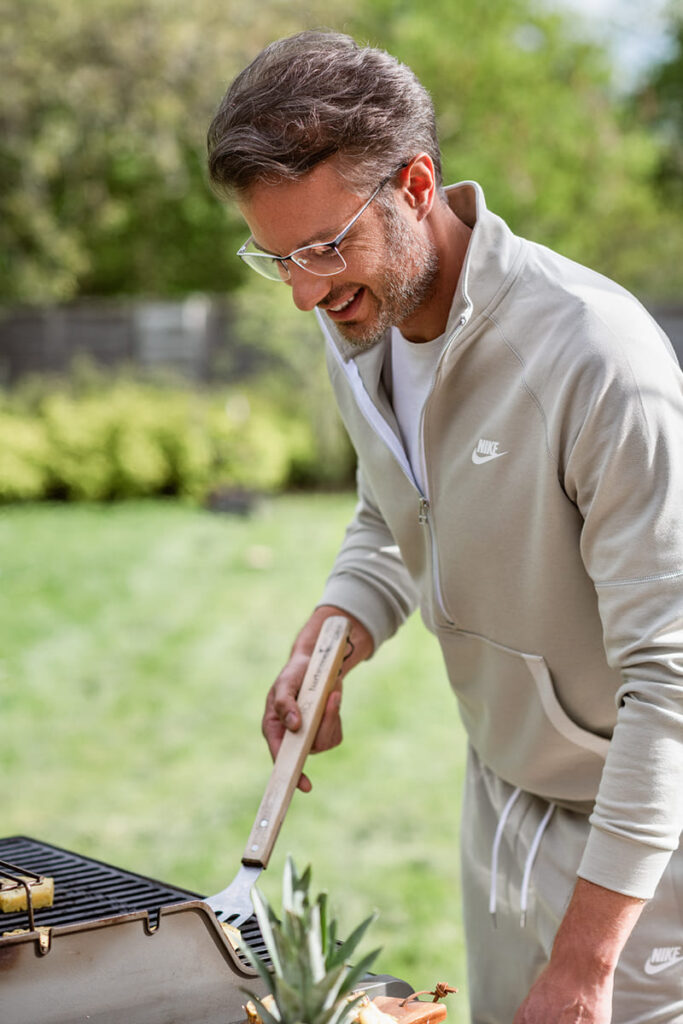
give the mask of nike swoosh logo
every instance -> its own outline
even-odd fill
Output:
[[[649,959],[645,964],[644,969],[646,974],[651,975],[655,975],[671,967],[683,962],[683,956],[679,956],[659,963],[653,963]]]
[[[477,465],[485,463],[509,453],[507,452],[496,452],[483,455],[478,453],[476,449],[474,449],[471,456],[473,464]]]

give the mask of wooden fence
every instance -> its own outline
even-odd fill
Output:
[[[230,307],[228,301],[198,296],[178,302],[111,303],[107,302],[90,302],[46,308],[29,308],[0,312],[0,385],[11,386],[28,374],[68,374],[76,360],[85,358],[101,368],[129,366],[145,369],[166,369],[198,383],[249,375],[253,360],[248,350],[234,338]]]
[[[85,357],[102,368],[128,364],[143,368],[168,369],[196,382],[244,379],[263,361],[238,341],[228,301],[198,295],[179,302],[118,303],[92,302],[41,309],[30,308],[0,313],[0,385],[11,386],[29,373],[68,373],[76,359]],[[683,365],[683,304],[650,305],[650,311],[668,334]]]

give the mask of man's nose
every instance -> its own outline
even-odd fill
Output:
[[[292,263],[288,263],[290,274],[288,283],[292,289],[293,302],[301,311],[309,311],[313,309],[326,297],[330,289],[331,278],[313,274]]]

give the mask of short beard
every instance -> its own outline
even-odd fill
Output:
[[[436,246],[431,240],[417,237],[396,209],[394,198],[390,197],[378,203],[384,223],[384,235],[388,254],[383,279],[383,295],[376,320],[365,329],[351,337],[342,330],[346,341],[359,351],[369,350],[380,342],[389,328],[400,325],[430,299],[435,291],[439,260]]]

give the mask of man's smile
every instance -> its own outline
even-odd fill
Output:
[[[365,292],[365,288],[362,285],[340,300],[336,299],[332,302],[328,301],[318,304],[332,320],[340,322],[352,319],[355,314],[358,310]]]

